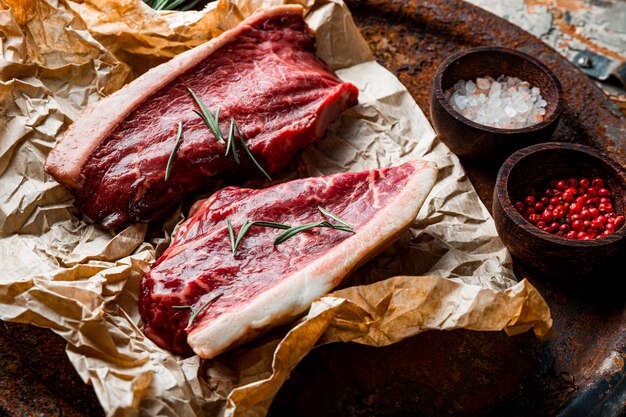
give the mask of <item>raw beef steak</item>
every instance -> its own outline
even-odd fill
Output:
[[[94,220],[112,228],[130,222],[146,222],[162,218],[189,193],[205,187],[209,177],[228,172],[261,175],[239,144],[239,155],[242,165],[238,165],[232,154],[225,156],[226,144],[219,141],[194,110],[200,110],[189,90],[193,90],[213,113],[219,107],[220,130],[227,139],[231,118],[235,120],[253,156],[264,169],[271,173],[285,167],[296,151],[323,136],[326,129],[346,108],[356,104],[358,92],[355,86],[340,81],[326,65],[315,57],[315,36],[305,23],[300,6],[283,6],[260,11],[215,39],[182,54],[148,72],[114,94],[85,111],[51,152],[46,163],[46,170],[74,194],[76,206]],[[171,176],[165,181],[167,163],[174,149],[179,122],[182,122],[182,137],[171,167]]]
[[[401,234],[412,222],[435,181],[436,169],[432,163],[415,160],[396,167],[297,180],[260,190],[229,187],[194,205],[190,218],[179,227],[171,245],[142,279],[139,306],[145,334],[162,347],[179,354],[189,354],[192,350],[203,358],[211,358],[231,347],[249,340],[267,328],[283,323],[306,310],[314,300],[330,291],[351,271]],[[249,229],[234,256],[228,223],[232,223],[233,237],[237,236],[245,222],[266,221],[292,226],[327,220],[334,224],[341,224],[324,215],[317,207],[322,207],[353,227],[354,232],[316,227],[299,233],[277,246],[273,242],[284,230],[254,225]]]

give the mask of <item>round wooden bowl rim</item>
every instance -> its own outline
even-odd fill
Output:
[[[496,196],[503,209],[505,215],[511,217],[518,227],[522,228],[535,237],[556,245],[575,247],[597,247],[609,245],[623,238],[626,234],[626,225],[622,225],[619,229],[604,237],[587,240],[570,239],[545,232],[530,223],[515,209],[507,191],[509,176],[511,172],[522,159],[532,157],[540,152],[560,149],[580,152],[591,158],[595,158],[615,171],[615,174],[622,178],[622,183],[626,185],[626,175],[618,164],[592,147],[580,144],[550,142],[530,146],[519,150],[508,158],[499,170],[496,181]],[[620,190],[620,199],[621,197],[622,190]]]
[[[436,71],[433,81],[433,85],[434,97],[447,112],[453,117],[460,122],[476,129],[488,132],[508,135],[533,132],[540,130],[548,126],[557,120],[561,113],[563,105],[562,88],[558,79],[548,67],[540,61],[533,57],[518,50],[501,47],[488,46],[484,47],[477,47],[464,49],[450,56],[443,61]],[[480,124],[467,118],[453,108],[446,99],[442,87],[441,82],[443,74],[448,68],[453,63],[459,59],[478,52],[490,52],[514,55],[530,62],[536,66],[545,73],[554,85],[556,90],[556,104],[554,110],[541,122],[526,127],[515,129],[506,129],[493,127]]]

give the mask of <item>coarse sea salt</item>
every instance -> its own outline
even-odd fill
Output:
[[[515,129],[530,126],[543,121],[546,111],[547,102],[542,98],[539,88],[533,87],[527,82],[515,77],[501,75],[496,79],[489,76],[479,78],[475,81],[459,81],[450,89],[445,92],[445,97],[454,109],[470,120],[486,126],[508,129]]]

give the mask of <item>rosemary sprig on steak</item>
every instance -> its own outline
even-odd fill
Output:
[[[193,110],[200,117],[215,136],[220,143],[225,143],[221,130],[219,127],[219,117],[220,107],[217,107],[214,116],[204,103],[195,93],[191,88],[187,88],[201,111]],[[228,154],[228,148],[227,151]]]
[[[353,227],[349,224],[335,215],[320,206],[318,206],[318,210],[325,216],[345,226],[350,229],[349,232],[354,232]]]
[[[182,306],[178,305],[179,306],[172,306],[172,308],[177,309],[190,309],[192,314],[189,319],[186,329],[189,329],[194,321],[200,313],[206,309],[209,305],[223,295],[223,293],[219,293],[210,299],[197,310],[194,309],[193,306],[185,306],[187,305]]]
[[[235,239],[233,227],[231,221],[230,223],[230,219],[228,219],[227,222],[228,229],[231,246],[233,253],[234,256],[236,253],[237,248],[235,243]]]
[[[180,143],[180,140],[182,136],[182,123],[180,120],[178,123],[177,135],[173,150],[172,151],[169,157],[166,168],[165,175],[165,182],[169,179],[171,172],[172,165]]]
[[[282,229],[288,229],[291,227],[288,225],[273,222],[263,221],[257,221],[249,222],[245,220],[240,229],[236,240],[232,246],[233,248],[233,256],[237,254],[237,251],[240,244],[244,237],[252,226],[256,226],[273,228]]]
[[[354,228],[346,222],[318,205],[318,210],[325,216],[340,223],[339,225],[333,224],[326,220],[292,227],[288,229],[280,235],[274,240],[274,245],[279,245],[295,235],[306,230],[318,227],[330,228],[351,233],[354,233]]]
[[[317,227],[330,228],[351,233],[354,233],[354,229],[350,226],[336,225],[329,222],[325,220],[326,221],[315,222],[289,228],[275,239],[274,245],[278,245],[284,242],[295,235],[306,230],[312,229]]]
[[[325,216],[339,223],[340,224],[333,224],[326,220],[295,226],[291,226],[284,224],[274,222],[262,221],[256,221],[250,222],[247,220],[244,221],[237,235],[236,241],[234,238],[234,232],[231,221],[227,219],[228,230],[231,241],[231,246],[234,256],[236,255],[239,245],[252,226],[257,226],[281,229],[286,230],[276,238],[273,244],[278,245],[292,237],[298,233],[314,228],[319,227],[331,228],[337,230],[354,233],[354,229],[351,225],[325,209],[318,205],[318,210]]]
[[[271,181],[272,179],[262,166],[258,162],[254,157],[244,140],[243,135],[237,125],[235,120],[231,116],[231,122],[228,137],[226,142],[224,140],[223,135],[219,126],[219,117],[220,107],[217,107],[214,116],[201,99],[200,99],[190,87],[188,90],[201,111],[193,110],[200,117],[215,136],[220,143],[226,143],[226,147],[225,155],[227,156],[232,149],[234,161],[238,164],[240,163],[239,157],[236,148],[236,136],[237,136],[244,150],[250,159],[266,178]]]
[[[231,122],[228,136],[225,155],[227,156],[231,148],[233,152],[233,156],[237,164],[239,164],[238,154],[237,154],[235,146],[235,128],[236,124],[233,118],[231,116]]]
[[[239,137],[239,139],[244,150],[252,161],[267,179],[271,181],[272,180],[270,176],[256,160],[253,156],[250,150],[245,142],[241,133],[237,125],[235,124],[235,128]]]

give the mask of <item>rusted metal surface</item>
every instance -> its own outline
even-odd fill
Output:
[[[353,344],[333,344],[314,350],[299,366],[279,394],[270,411],[271,416],[439,416],[444,415],[467,416],[616,416],[624,412],[626,338],[625,323],[626,313],[622,293],[606,289],[607,276],[599,274],[589,286],[579,282],[558,282],[515,264],[516,276],[529,278],[546,298],[551,307],[555,323],[553,335],[542,344],[531,334],[508,337],[501,333],[482,333],[466,331],[428,332],[391,346],[377,349]],[[427,115],[432,75],[445,57],[461,48],[486,45],[497,45],[516,48],[538,57],[557,74],[565,90],[565,111],[555,134],[555,140],[589,144],[612,155],[622,166],[626,166],[626,122],[617,107],[607,99],[599,89],[570,63],[539,40],[507,22],[469,4],[457,1],[350,0],[348,4],[379,62],[398,75]],[[0,326],[0,358],[0,416],[71,415],[97,416],[101,411],[91,389],[81,384],[63,352],[63,342],[50,332],[21,325]],[[469,176],[488,207],[498,166],[473,165],[463,160]]]
[[[516,276],[529,278],[546,298],[551,307],[555,322],[553,335],[541,345],[528,335],[509,338],[501,334],[462,332],[423,334],[396,345],[380,349],[349,345],[329,345],[312,352],[296,370],[275,401],[270,414],[274,416],[309,415],[368,416],[372,415],[539,416],[551,415],[574,416],[616,416],[624,413],[624,358],[626,354],[626,313],[622,294],[610,288],[609,272],[591,278],[592,283],[557,281],[515,264]],[[357,22],[379,62],[398,75],[428,116],[432,76],[438,66],[447,56],[465,47],[496,45],[517,48],[538,58],[553,70],[563,85],[565,109],[553,140],[588,144],[604,151],[626,168],[626,121],[616,105],[610,102],[595,84],[565,59],[536,38],[503,20],[461,1],[439,1],[355,0],[348,3]],[[491,207],[493,185],[499,167],[474,164],[462,161],[486,206]]]
[[[98,417],[104,414],[91,387],[84,384],[69,362],[65,352],[65,341],[48,330],[22,324],[0,322],[0,416],[40,417],[44,416],[73,417]]]
[[[580,71],[560,55],[533,36],[505,21],[483,10],[460,1],[437,1],[421,2],[393,0],[356,1],[348,2],[358,23],[379,61],[398,76],[411,92],[420,106],[428,116],[430,86],[432,75],[444,58],[462,48],[473,46],[504,46],[518,49],[538,58],[555,72],[563,87],[566,107],[556,135],[555,140],[589,144],[612,154],[626,168],[626,123],[619,109]]]
[[[479,6],[519,26],[528,32],[536,36],[573,62],[579,51],[590,51],[619,62],[626,61],[626,2],[619,0],[600,1],[596,0],[467,0],[473,4]],[[615,79],[604,82],[595,81],[626,114],[626,90]]]

